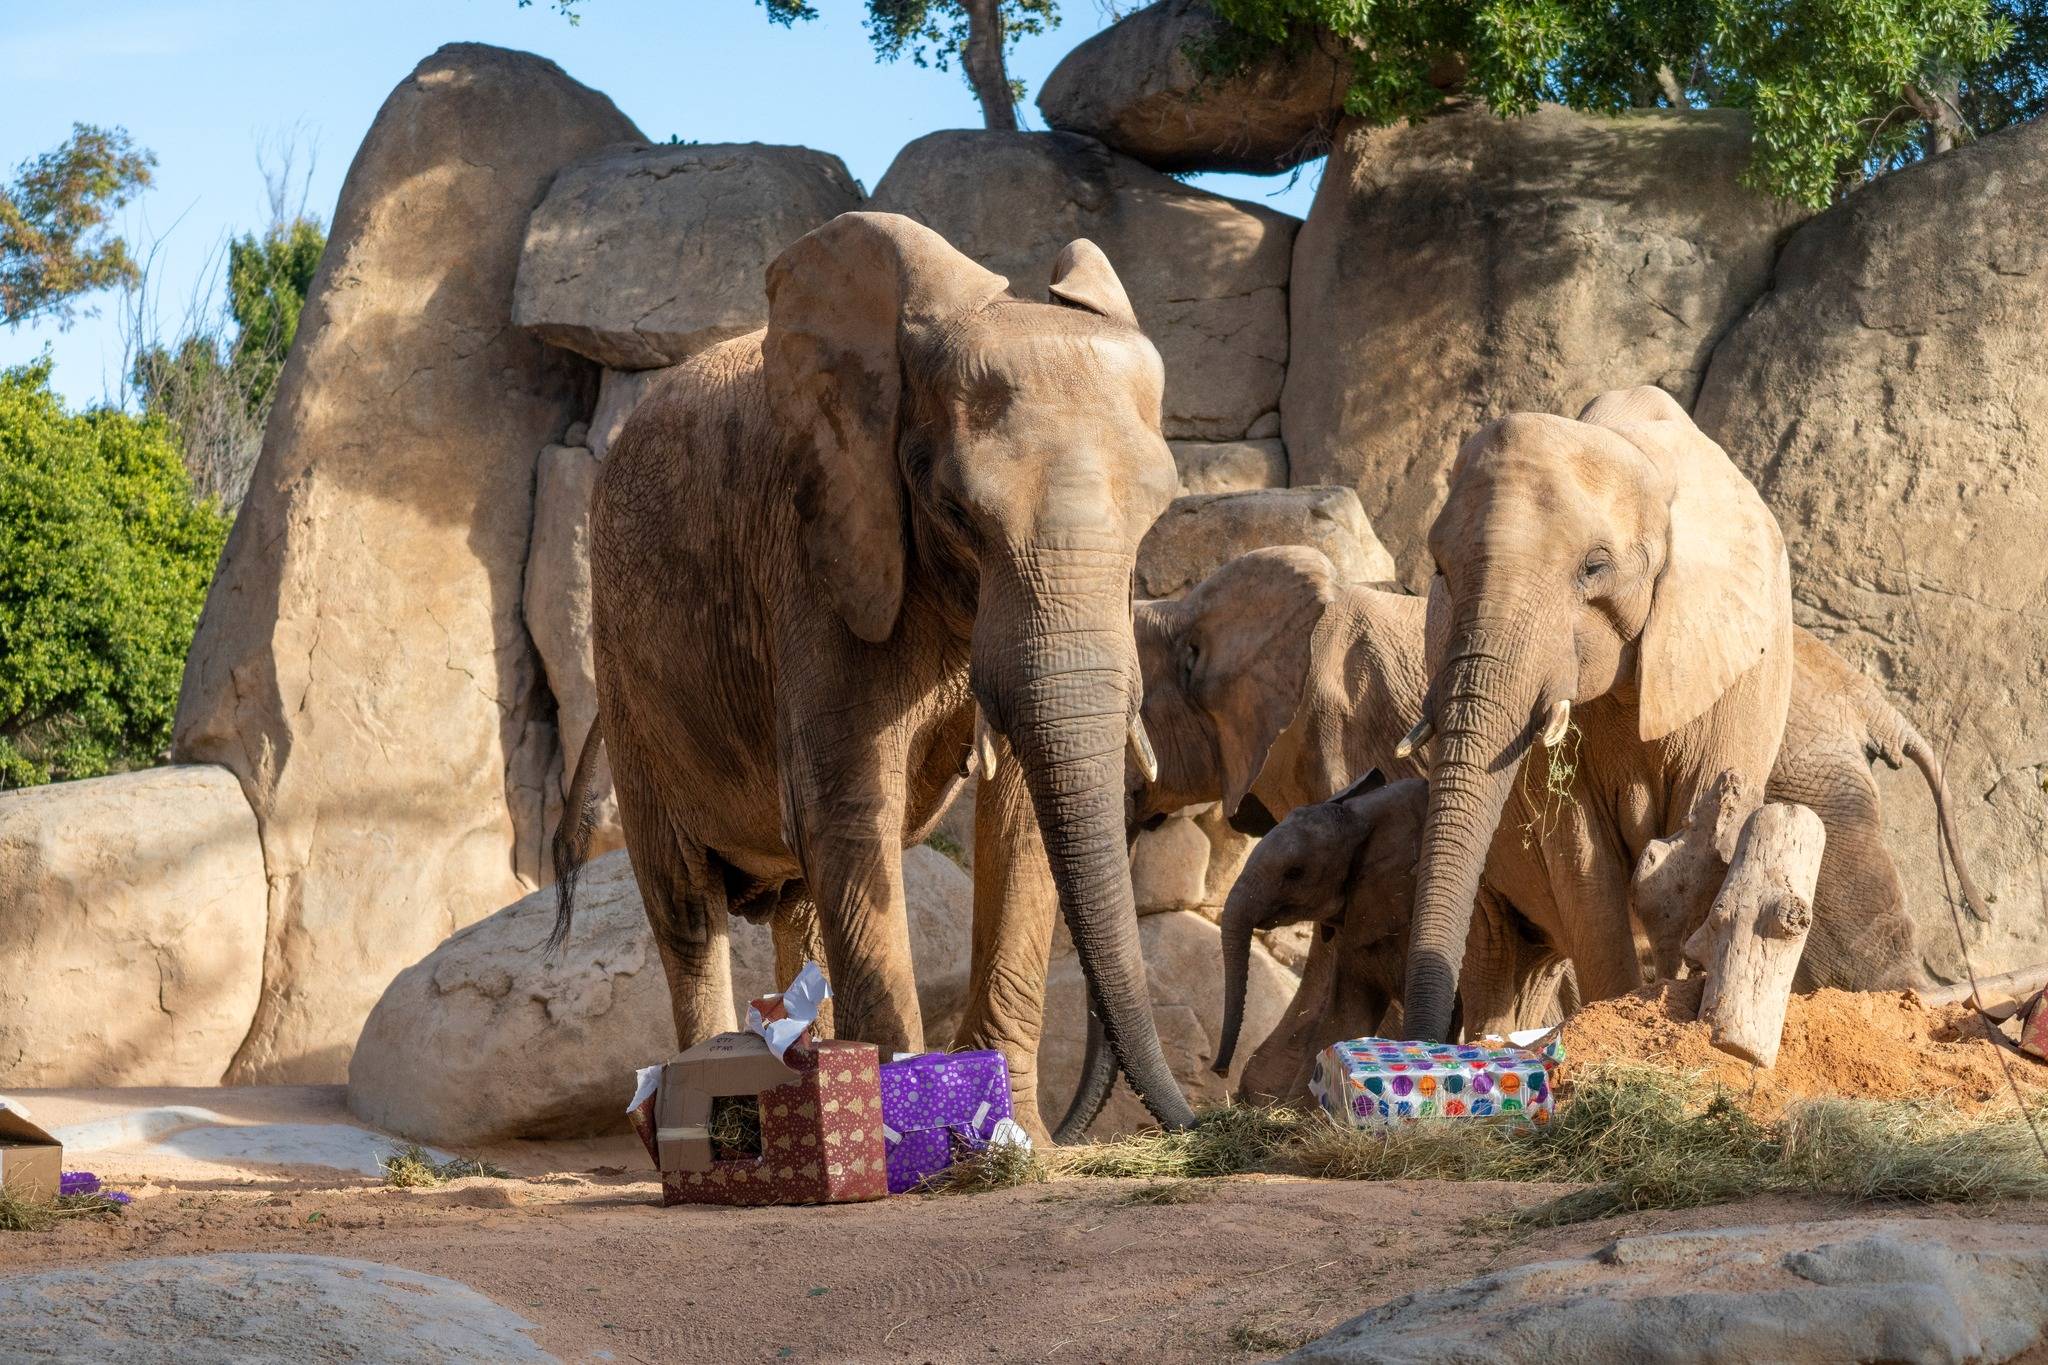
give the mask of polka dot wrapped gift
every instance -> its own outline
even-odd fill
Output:
[[[1554,1071],[1563,1058],[1562,1039],[1555,1032],[1518,1035],[1523,1044],[1492,1038],[1461,1044],[1427,1043],[1373,1037],[1339,1042],[1319,1053],[1309,1089],[1319,1105],[1338,1125],[1355,1128],[1376,1128],[1434,1118],[1548,1124],[1554,1112]]]

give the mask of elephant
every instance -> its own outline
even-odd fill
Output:
[[[1254,849],[1229,893],[1222,919],[1224,1014],[1215,1071],[1225,1075],[1233,1059],[1243,1015],[1253,932],[1306,921],[1316,925],[1314,950],[1301,987],[1280,1024],[1247,1066],[1239,1091],[1244,1098],[1290,1100],[1305,1095],[1317,1052],[1336,1041],[1381,1033],[1389,1010],[1402,994],[1421,828],[1427,805],[1427,782],[1415,777],[1389,783],[1376,768],[1337,795],[1294,808]],[[1467,940],[1467,974],[1516,982],[1515,997],[1489,1006],[1492,1017],[1469,1019],[1467,1033],[1499,1032],[1560,1017],[1557,998],[1563,963],[1518,917],[1491,902]],[[1498,968],[1475,968],[1472,960],[1489,954],[1503,958]]]
[[[1181,600],[1137,603],[1138,646],[1145,677],[1144,721],[1159,756],[1154,779],[1128,765],[1127,817],[1133,829],[1155,824],[1177,809],[1242,793],[1230,819],[1245,833],[1264,833],[1295,808],[1341,793],[1353,774],[1377,767],[1395,779],[1421,773],[1420,754],[1394,759],[1405,724],[1425,699],[1428,645],[1424,599],[1339,582],[1327,558],[1304,546],[1252,550],[1222,565]],[[1794,986],[1875,989],[1912,984],[1918,975],[1913,926],[1884,834],[1870,762],[1912,760],[1930,786],[1968,907],[1983,913],[1950,821],[1948,793],[1930,745],[1873,685],[1816,636],[1794,627],[1795,678],[1784,739],[1766,791],[1769,799],[1807,803],[1822,817],[1828,837],[1815,898],[1815,924]],[[1521,1027],[1548,1020],[1540,992],[1562,961],[1489,874],[1465,949],[1506,943],[1514,953],[1491,955],[1511,972],[1484,1000],[1469,990],[1461,1012],[1468,1029]],[[1283,1027],[1247,1061],[1239,1093],[1287,1097],[1302,1058],[1341,1035],[1327,1032],[1311,1046],[1287,1043],[1310,999],[1327,996],[1328,946],[1312,939],[1304,988]],[[1564,977],[1570,1003],[1577,983]]]
[[[590,526],[598,721],[579,759],[556,849],[559,936],[570,926],[590,774],[608,757],[627,845],[668,982],[681,1045],[733,1027],[727,915],[771,919],[782,974],[821,944],[838,1034],[900,1053],[924,1047],[904,898],[901,850],[926,836],[970,768],[981,774],[969,1003],[954,1045],[1006,1053],[1018,1122],[1042,1139],[1035,1072],[1054,904],[1065,917],[1111,1052],[1157,1121],[1174,1128],[1193,1120],[1153,1028],[1120,817],[1126,751],[1148,764],[1130,593],[1137,544],[1176,491],[1177,473],[1161,429],[1163,368],[1106,256],[1083,238],[1058,253],[1045,302],[1023,299],[928,228],[898,215],[854,211],[791,244],[768,268],[766,329],[710,346],[660,381],[619,433],[593,492]]]

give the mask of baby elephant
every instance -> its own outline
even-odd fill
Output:
[[[1417,777],[1388,783],[1376,769],[1332,798],[1297,807],[1261,840],[1240,873],[1226,902],[1222,926],[1224,1014],[1216,1072],[1228,1072],[1242,1023],[1253,932],[1298,923],[1314,923],[1318,940],[1295,998],[1278,1026],[1246,1066],[1240,1082],[1241,1097],[1291,1100],[1304,1095],[1317,1052],[1335,1041],[1384,1033],[1402,994],[1421,827],[1427,808],[1427,782]],[[1508,1016],[1482,1021],[1491,1028],[1527,1023],[1556,1001],[1558,960],[1513,913],[1483,896],[1467,945],[1468,980],[1511,982],[1515,995]]]
[[[1257,844],[1226,900],[1222,926],[1224,1005],[1221,1044],[1212,1069],[1224,1075],[1231,1065],[1242,1023],[1253,932],[1311,922],[1325,950],[1310,954],[1310,969],[1273,1038],[1337,1029],[1337,1037],[1360,1037],[1375,1033],[1390,1002],[1400,999],[1421,826],[1427,803],[1427,782],[1412,778],[1388,785],[1376,769],[1332,798],[1296,808]]]

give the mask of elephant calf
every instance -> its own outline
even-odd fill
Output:
[[[1296,807],[1261,840],[1241,871],[1226,901],[1222,925],[1224,996],[1223,1036],[1213,1068],[1222,1075],[1232,1063],[1242,1021],[1253,933],[1299,922],[1315,924],[1315,944],[1304,980],[1282,1021],[1247,1065],[1239,1089],[1248,1097],[1289,1099],[1305,1093],[1316,1053],[1334,1041],[1385,1032],[1388,1012],[1402,995],[1427,783],[1417,777],[1389,783],[1375,770],[1332,798]],[[1466,941],[1466,980],[1512,982],[1512,994],[1490,1019],[1478,1020],[1467,1010],[1468,1032],[1497,1031],[1544,1022],[1555,1012],[1561,961],[1518,916],[1489,898]]]

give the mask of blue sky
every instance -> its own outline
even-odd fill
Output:
[[[978,111],[958,74],[876,63],[861,24],[861,0],[817,0],[820,19],[787,30],[770,25],[751,0],[584,0],[582,22],[574,27],[542,2],[522,11],[513,0],[119,0],[46,5],[0,0],[0,168],[61,144],[74,121],[121,125],[158,156],[155,187],[125,211],[125,235],[139,251],[155,245],[156,313],[169,325],[183,318],[195,293],[217,281],[226,237],[262,226],[269,214],[257,148],[297,127],[299,147],[317,154],[308,200],[312,212],[328,218],[348,163],[386,94],[420,58],[447,41],[482,41],[545,54],[582,82],[606,92],[649,137],[804,144],[835,153],[871,189],[903,143],[934,129],[979,126]],[[52,350],[55,386],[74,406],[99,401],[117,387],[122,364],[121,299],[101,294],[96,318],[80,318],[65,332],[48,323],[0,331],[0,366]],[[1065,0],[1062,27],[1020,46],[1011,68],[1034,92],[1061,55],[1110,21],[1099,0]],[[1205,176],[1197,183],[1304,215],[1314,183],[1309,173],[1288,189],[1286,177]],[[1043,126],[1029,100],[1021,110],[1031,127]]]

